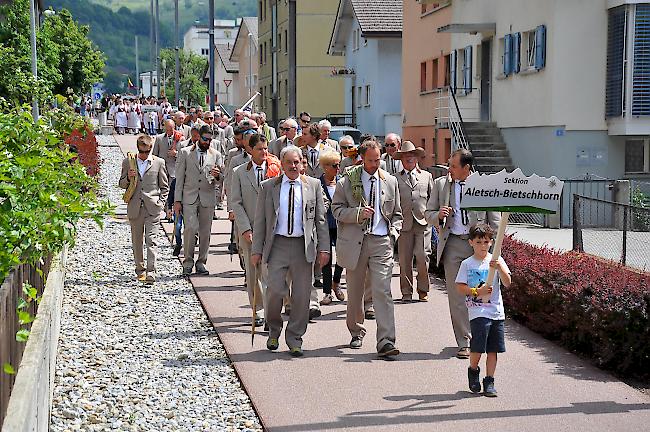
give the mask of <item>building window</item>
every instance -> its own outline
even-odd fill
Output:
[[[427,62],[425,61],[426,62],[421,62],[420,73],[420,92],[426,92],[427,90]]]
[[[621,6],[609,10],[608,15],[608,32],[606,82],[606,117],[621,117],[625,109],[625,102],[624,84],[626,80],[625,69],[625,40],[626,18],[627,10],[625,6]]]
[[[434,89],[440,87],[438,80],[438,63],[439,63],[438,59],[433,59],[431,63],[432,70],[431,72],[432,78],[431,83],[432,81],[432,89]]]
[[[625,145],[625,172],[630,174],[635,173],[647,173],[650,169],[649,165],[650,143],[650,139],[632,139],[630,140],[626,140]]]
[[[363,87],[359,86],[357,88],[357,107],[360,108],[361,108],[362,104],[361,102],[362,98],[362,88]]]
[[[355,29],[352,36],[353,38],[353,51],[355,51],[359,49],[360,35],[360,30],[356,29]]]
[[[365,88],[365,97],[364,106],[369,107],[371,103],[370,100],[370,85],[366,85]]]
[[[285,88],[285,104],[288,104],[289,98],[289,93],[288,80],[285,80],[285,84],[284,82]]]
[[[451,61],[451,55],[445,55],[444,58],[445,73],[443,86],[446,87],[450,85],[451,79],[450,69]]]
[[[263,49],[263,45],[261,43],[259,53],[259,59],[260,65],[264,64],[264,61],[265,49]]]
[[[209,54],[209,49],[207,48],[202,48],[201,51],[201,55],[206,56],[210,55]]]
[[[288,53],[288,32],[285,28],[284,35],[284,50],[285,54]]]
[[[462,58],[463,63],[462,67],[463,87],[464,93],[467,94],[472,92],[472,59],[473,61],[472,52],[472,45],[465,47]]]
[[[253,74],[253,87],[257,87],[258,83],[258,78],[257,74]]]
[[[536,29],[524,32],[520,37],[520,43],[525,49],[526,54],[521,62],[521,70],[540,70],[545,67],[546,47],[546,26],[542,25],[536,28]]]
[[[280,32],[282,31],[278,32],[278,47],[282,47],[282,32]]]

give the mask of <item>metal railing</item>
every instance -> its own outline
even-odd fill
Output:
[[[574,194],[572,203],[573,235],[573,250],[587,253],[617,262],[641,270],[650,271],[650,256],[647,245],[650,241],[650,208],[629,205],[601,199]]]
[[[452,151],[459,148],[470,149],[470,143],[466,133],[465,122],[478,120],[473,114],[467,119],[467,113],[471,113],[475,109],[478,113],[478,107],[476,97],[477,92],[464,93],[462,98],[457,97],[457,94],[449,87],[434,89],[434,123],[437,128],[444,128],[450,130],[452,138]],[[465,118],[462,112],[466,113]]]

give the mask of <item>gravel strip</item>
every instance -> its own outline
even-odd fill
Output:
[[[80,223],[76,245],[69,252],[56,372],[51,422],[51,431],[84,430],[167,431],[190,430],[210,431],[261,430],[259,421],[214,330],[206,318],[191,285],[179,276],[181,269],[178,260],[171,256],[169,247],[159,247],[157,270],[158,281],[151,287],[136,283],[128,223],[108,218],[102,230],[89,220]],[[103,159],[101,185],[106,197],[115,203],[120,203],[122,191],[116,187],[122,155],[117,147],[101,147],[100,152]],[[160,245],[169,245],[167,240],[161,233],[156,239]],[[114,138],[98,136],[100,144]]]

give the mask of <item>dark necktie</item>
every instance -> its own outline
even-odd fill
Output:
[[[288,200],[288,230],[287,232],[290,237],[293,234],[294,226],[294,187],[295,181],[289,181],[290,186]]]
[[[469,224],[469,220],[468,213],[465,209],[461,209],[461,221],[464,226],[470,225]],[[460,181],[459,183],[460,187],[460,199],[459,206],[462,202],[463,194],[463,187],[465,183],[464,181]]]
[[[199,151],[199,165],[202,169],[204,165],[204,160],[205,152],[201,151]]]
[[[375,210],[376,198],[376,190],[375,192],[376,179],[373,175],[370,179],[369,207]],[[371,218],[370,227],[369,232],[373,229],[375,224],[374,223],[376,211]]]
[[[317,153],[315,149],[311,149],[310,152],[311,150],[310,160],[311,158],[311,166],[314,167],[316,166],[316,153]]]
[[[261,166],[259,166],[256,168],[257,172],[257,185],[259,186],[260,184],[263,180],[263,170]]]

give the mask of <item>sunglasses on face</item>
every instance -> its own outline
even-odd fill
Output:
[[[341,150],[348,150],[354,147],[350,146],[344,146],[342,145],[340,146]]]
[[[310,120],[301,119],[299,120],[303,123],[309,123]]]
[[[150,152],[150,149],[142,150],[144,149],[138,149],[138,152],[141,154],[145,154]]]
[[[291,130],[292,129],[294,128],[291,127],[285,127],[281,128],[281,130],[287,132]]]
[[[329,165],[334,168],[338,168],[340,167],[340,163],[334,163]]]
[[[394,144],[385,144],[385,147],[396,147],[396,144],[392,143]]]
[[[205,120],[214,120],[214,117],[205,117]]]
[[[210,141],[214,138],[211,136],[202,136],[200,137],[202,141],[206,142],[209,141]]]

